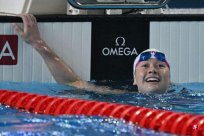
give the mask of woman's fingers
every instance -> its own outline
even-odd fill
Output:
[[[23,21],[23,25],[21,28],[18,24],[14,23],[12,24],[17,33],[23,38],[25,42],[32,44],[36,42],[37,40],[41,39],[40,36],[40,35],[37,24],[36,18],[31,14],[19,14],[19,17],[21,17]]]
[[[14,28],[17,33],[18,34],[22,36],[23,36],[23,29],[16,23],[12,23],[13,28]]]
[[[37,21],[35,17],[31,14],[30,13],[30,17],[33,23],[37,23]]]

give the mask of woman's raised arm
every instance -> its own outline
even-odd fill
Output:
[[[63,60],[59,58],[59,56],[53,51],[51,49],[42,38],[41,38],[36,19],[32,14],[20,14],[19,17],[21,17],[23,21],[23,28],[18,25],[17,23],[13,23],[13,26],[17,33],[17,34],[21,36],[25,42],[29,43],[32,47],[36,49],[43,58],[53,76],[58,83],[65,84],[71,84],[75,82],[79,82],[82,81],[79,77],[72,69],[69,65],[65,64]]]

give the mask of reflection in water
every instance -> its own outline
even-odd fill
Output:
[[[161,133],[146,129],[141,128],[131,124],[126,123],[123,121],[110,118],[100,117],[71,116],[52,116],[38,115],[29,113],[22,111],[16,110],[2,105],[0,108],[0,135],[44,135],[48,136],[53,135],[83,135],[87,136],[91,135],[104,136],[131,136],[142,135],[146,136],[165,135],[169,135],[167,134]],[[114,83],[112,85],[109,81],[106,85],[109,85],[114,88],[123,89],[128,89],[131,91],[129,93],[121,94],[98,94],[93,92],[77,90],[73,87],[54,84],[27,83],[0,82],[0,88],[23,91],[34,93],[45,94],[55,96],[73,98],[77,98],[110,102],[114,102],[118,103],[142,106],[158,109],[170,110],[175,111],[191,113],[202,114],[204,113],[204,83],[198,83],[176,84],[171,87],[170,93],[162,94],[150,94],[132,93],[133,89],[131,85],[122,85],[120,86]]]
[[[167,135],[169,134],[154,132],[155,131],[140,128],[134,125],[129,123],[125,123],[124,121],[111,118],[93,116],[89,117],[85,116],[56,116],[36,115],[31,113],[27,113],[8,108],[1,106],[1,110],[6,112],[8,116],[5,114],[1,114],[0,119],[0,135],[9,135],[7,136],[16,135],[14,136],[19,135],[19,136],[26,135],[32,136],[36,135],[55,136],[65,136],[63,135],[70,136],[74,135],[87,136],[94,136],[92,135],[101,136],[133,136],[142,135],[146,136],[151,135],[155,136],[160,135]]]

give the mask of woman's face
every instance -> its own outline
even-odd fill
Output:
[[[152,58],[145,61],[143,61],[139,62],[136,68],[136,72],[134,74],[134,82],[133,84],[138,86],[138,91],[142,93],[165,93],[167,90],[169,86],[170,82],[170,70],[166,63],[161,61],[156,60],[158,59],[152,59]]]

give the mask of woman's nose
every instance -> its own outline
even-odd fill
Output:
[[[148,73],[155,73],[153,74],[157,73],[157,70],[155,66],[151,65],[148,70]]]

